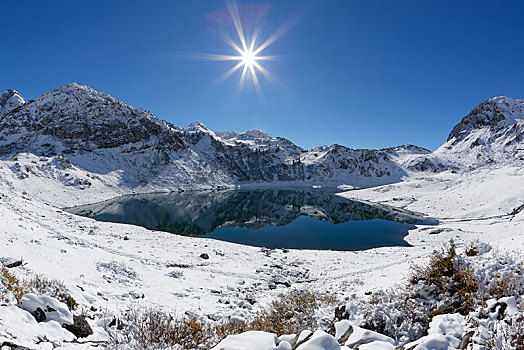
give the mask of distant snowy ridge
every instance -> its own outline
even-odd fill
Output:
[[[483,165],[489,160],[507,160],[508,156],[522,149],[522,130],[523,100],[496,98],[485,102],[475,109],[454,128],[446,144],[433,153],[421,147],[406,145],[378,150],[352,149],[340,145],[320,146],[308,151],[281,137],[272,137],[261,130],[214,132],[199,122],[180,128],[161,120],[148,111],[130,106],[115,98],[86,86],[72,83],[45,93],[36,99],[26,102],[16,91],[6,90],[0,94],[0,158],[11,161],[16,154],[26,153],[58,160],[58,167],[46,166],[46,170],[38,172],[39,177],[63,178],[68,173],[67,183],[82,183],[85,190],[96,183],[103,187],[118,187],[125,192],[145,192],[186,188],[208,188],[271,184],[318,185],[367,187],[396,182],[417,172],[437,172]],[[22,175],[24,168],[14,162],[10,167],[19,177],[29,176],[30,171]],[[76,170],[77,180],[71,180],[71,172],[60,168],[65,162]]]

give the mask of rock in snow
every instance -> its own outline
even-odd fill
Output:
[[[38,323],[30,313],[16,306],[0,306],[0,345],[5,341],[16,340],[17,345],[25,346],[31,349],[35,349],[35,342],[39,339],[46,339],[49,341],[70,341],[74,339],[74,335],[62,327],[60,323],[54,320],[47,322]]]
[[[66,324],[71,326],[73,323],[73,316],[65,304],[60,302],[54,298],[43,295],[37,295],[33,293],[29,293],[22,296],[18,305],[20,308],[32,314],[38,322],[44,322],[55,321],[62,325]]]

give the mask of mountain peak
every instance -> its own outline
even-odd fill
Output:
[[[267,139],[271,137],[266,133],[258,129],[252,129],[239,134],[238,137],[242,139]]]
[[[210,132],[210,131],[202,122],[196,121],[198,122],[194,122],[183,128],[184,131],[193,132]]]
[[[516,101],[516,100],[510,97],[506,96],[496,96],[486,101],[492,101],[501,103],[502,102],[509,102]]]
[[[14,109],[26,103],[25,99],[15,90],[8,89],[0,92],[0,116],[8,113]]]
[[[76,91],[95,92],[101,93],[86,85],[82,85],[75,82],[72,82],[65,85],[61,86],[56,89],[50,91],[61,91],[65,92]]]
[[[156,136],[163,139],[171,137],[172,131],[168,125],[149,112],[139,108],[134,108],[115,98],[105,93],[99,92],[87,86],[71,83],[47,92],[12,111],[13,118],[0,120],[0,130],[9,130],[13,134],[24,134],[35,132],[45,135],[50,135],[67,143],[67,147],[76,149],[109,148],[139,142],[144,142]],[[179,147],[178,139],[170,139],[168,143]]]
[[[515,99],[504,96],[497,96],[482,103],[476,107],[455,126],[449,135],[448,141],[452,140],[459,141],[467,137],[469,133],[476,129],[485,128],[495,131],[499,129],[515,123],[517,119],[524,118],[524,99]]]

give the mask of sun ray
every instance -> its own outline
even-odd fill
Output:
[[[260,63],[263,61],[267,62],[275,59],[279,56],[269,55],[259,55],[283,35],[301,16],[296,16],[287,21],[265,40],[260,40],[260,34],[259,27],[255,26],[250,35],[247,35],[242,24],[239,8],[233,0],[226,0],[227,8],[230,16],[237,36],[237,41],[222,33],[223,40],[234,50],[237,55],[224,55],[216,54],[200,55],[199,59],[221,61],[238,61],[235,65],[220,76],[220,80],[227,79],[238,71],[240,75],[239,87],[242,88],[247,80],[251,81],[258,95],[262,97],[262,89],[258,73],[269,81],[277,85],[282,86],[281,82],[265,67]]]
[[[247,50],[247,45],[239,15],[238,10],[238,6],[237,6],[233,4],[231,2],[229,6],[227,6],[234,25],[238,35],[241,42],[242,48],[244,51]]]
[[[243,66],[243,64],[244,63],[240,62],[233,67],[224,73],[220,76],[219,80],[224,80],[228,78]]]
[[[253,64],[252,66],[251,64],[250,69],[254,86],[259,97],[262,97],[262,92],[257,75]]]
[[[255,67],[261,72],[264,77],[274,84],[279,85],[277,86],[283,87],[283,86],[282,82],[273,75],[270,71],[266,69],[256,62],[255,63]]]
[[[240,87],[242,88],[244,84],[246,78],[246,74],[248,69],[247,65],[245,65],[241,62],[243,65],[243,69],[241,74],[240,83]]]

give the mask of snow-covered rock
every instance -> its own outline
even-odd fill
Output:
[[[341,348],[339,344],[334,337],[321,330],[316,330],[310,339],[300,345],[295,349],[299,350],[340,350]]]
[[[451,314],[438,315],[433,318],[429,324],[428,334],[435,334],[448,335],[452,336],[456,338],[461,338],[465,325],[464,316],[457,313]]]
[[[406,349],[421,350],[446,350],[457,349],[460,344],[460,340],[452,336],[448,336],[439,334],[431,334],[423,337],[414,342],[406,344],[405,347]]]
[[[282,350],[287,349],[283,346],[279,348],[278,343],[279,341],[277,336],[271,333],[259,331],[248,331],[237,335],[231,335],[227,337],[214,347],[212,350],[243,350],[247,349],[256,350]]]
[[[22,309],[32,314],[38,322],[46,322],[55,321],[62,325],[73,325],[73,316],[65,304],[51,297],[43,295],[37,295],[33,293],[27,293],[20,300],[18,306]]]
[[[382,334],[356,326],[353,326],[353,331],[345,343],[345,345],[351,348],[376,341],[386,342],[391,344],[395,344],[394,340]]]
[[[395,349],[395,346],[389,342],[381,341],[372,341],[372,342],[359,346],[358,350],[391,350]]]

